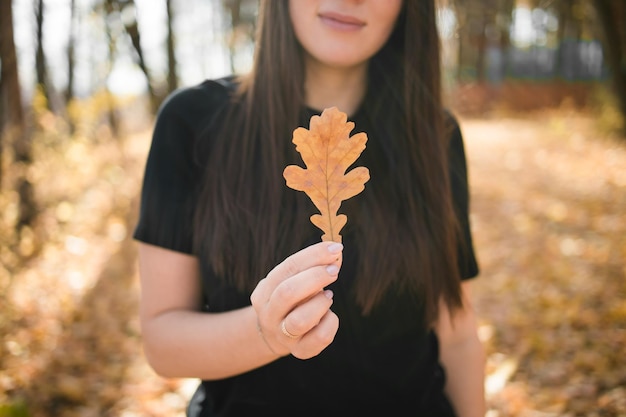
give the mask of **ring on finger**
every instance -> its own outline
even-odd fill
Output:
[[[283,334],[287,337],[291,339],[296,339],[300,337],[289,332],[286,328],[285,324],[285,320],[284,319],[281,323],[281,330]]]

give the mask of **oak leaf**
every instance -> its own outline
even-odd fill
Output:
[[[365,148],[368,136],[364,133],[359,133],[350,137],[350,133],[354,128],[354,122],[347,122],[347,115],[334,107],[323,110],[321,116],[313,116],[310,120],[310,130],[300,127],[293,131],[293,141],[306,166],[306,170],[296,165],[287,166],[283,173],[288,187],[305,192],[312,201],[320,213],[312,215],[310,221],[324,232],[321,240],[341,242],[340,230],[347,224],[347,215],[337,213],[342,202],[358,194],[365,189],[364,184],[370,179],[369,170],[365,167],[357,167],[346,173],[347,169],[355,162]]]

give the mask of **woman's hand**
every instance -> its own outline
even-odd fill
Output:
[[[338,317],[330,311],[333,295],[324,291],[325,287],[336,280],[341,261],[342,245],[325,242],[309,247],[291,256],[275,268],[257,286],[251,297],[254,305],[222,312],[200,312],[202,290],[199,260],[195,257],[156,246],[143,243],[139,245],[139,261],[141,281],[141,317],[142,341],[149,362],[157,373],[168,378],[199,378],[205,380],[218,380],[238,375],[260,367],[291,353],[302,359],[315,356],[331,343],[338,329]],[[281,327],[284,322],[285,331],[296,335],[293,339],[283,334]]]
[[[274,268],[257,286],[251,296],[252,305],[257,315],[259,331],[269,348],[277,355],[291,354],[300,359],[307,359],[318,355],[334,340],[339,324],[338,316],[330,310],[333,300],[333,292],[324,288],[336,280],[341,264],[343,246],[339,243],[327,242],[320,242],[295,253]]]

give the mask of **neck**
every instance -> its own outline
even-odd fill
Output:
[[[343,68],[329,67],[318,62],[311,58],[306,58],[305,104],[314,109],[319,110],[335,106],[341,111],[349,115],[353,115],[358,108],[365,94],[366,89],[367,63],[355,67]]]

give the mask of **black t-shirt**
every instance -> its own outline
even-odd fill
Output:
[[[438,342],[434,334],[423,327],[421,308],[413,298],[401,292],[390,291],[369,315],[364,316],[351,295],[349,283],[355,279],[358,256],[352,250],[350,231],[343,233],[344,247],[344,261],[338,280],[332,287],[334,294],[333,310],[340,318],[340,327],[333,343],[318,356],[304,361],[288,356],[260,368],[231,378],[201,382],[204,398],[198,397],[199,416],[289,416],[404,415],[405,410],[443,417],[453,415],[442,392],[444,380],[443,371],[438,363]],[[193,216],[197,201],[197,189],[208,157],[197,152],[207,147],[198,142],[210,140],[211,126],[219,125],[221,112],[227,104],[232,85],[228,79],[206,81],[198,86],[181,90],[171,95],[163,105],[158,115],[145,172],[139,221],[134,234],[136,240],[189,254],[193,253]],[[468,215],[469,198],[465,155],[461,131],[451,115],[447,121],[451,132],[449,152],[453,199],[463,232],[463,238],[459,250],[462,279],[470,279],[479,273],[473,250]],[[203,259],[199,258],[207,312],[231,310],[249,305],[249,294],[243,294],[216,277]],[[366,131],[372,124],[362,112],[357,112],[352,119],[356,126],[355,132]],[[308,119],[315,111],[303,108],[302,126],[308,127]]]

